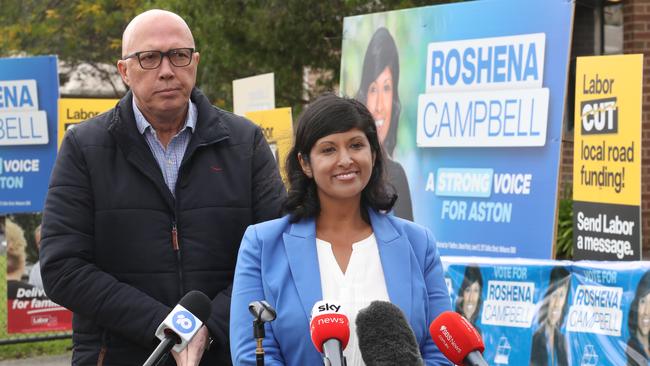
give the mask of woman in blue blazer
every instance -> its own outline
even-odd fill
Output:
[[[263,342],[266,365],[323,365],[322,356],[313,346],[310,336],[310,314],[314,304],[322,299],[342,301],[353,329],[357,310],[375,300],[387,300],[398,306],[404,313],[414,332],[421,354],[427,365],[450,364],[434,344],[428,331],[429,324],[442,312],[451,309],[439,254],[430,230],[388,214],[396,198],[384,180],[385,156],[382,152],[373,118],[364,105],[354,100],[326,94],[318,99],[307,108],[299,120],[294,146],[287,159],[287,171],[290,183],[289,195],[285,204],[287,215],[279,219],[251,226],[246,231],[239,251],[232,293],[230,329],[232,359],[235,365],[255,365],[255,341],[252,337],[252,318],[247,308],[251,301],[265,300],[277,310],[277,318],[266,326],[266,336]],[[346,349],[348,366],[363,365],[353,330],[350,343]]]

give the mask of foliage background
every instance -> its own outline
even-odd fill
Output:
[[[348,16],[443,3],[456,2],[452,0],[425,1],[421,0],[333,0],[329,1],[307,0],[219,0],[156,0],[48,0],[0,0],[0,56],[56,54],[68,66],[73,67],[84,63],[90,65],[98,76],[110,83],[110,74],[117,75],[114,67],[105,68],[101,65],[114,65],[121,52],[121,33],[132,17],[146,9],[159,8],[173,11],[185,18],[193,32],[201,58],[197,83],[215,104],[232,111],[232,80],[274,71],[276,83],[276,106],[291,107],[296,112],[315,95],[334,89],[339,79],[343,17]],[[312,74],[306,90],[303,77],[308,69]],[[61,75],[61,84],[65,83],[71,75],[64,71]],[[117,84],[112,86],[116,97],[120,97]]]

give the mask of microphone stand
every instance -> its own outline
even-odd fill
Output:
[[[257,343],[255,352],[256,356],[256,366],[264,366],[264,355],[265,355],[262,343],[265,337],[264,322],[259,319],[253,320],[254,337]]]
[[[276,312],[270,304],[263,300],[259,301],[254,301],[249,304],[249,312],[254,316],[253,327],[253,336],[256,341],[256,348],[255,352],[256,356],[256,366],[264,366],[264,357],[263,340],[265,337],[264,323],[275,320],[276,316]]]

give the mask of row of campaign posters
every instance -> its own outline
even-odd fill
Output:
[[[563,0],[484,0],[348,17],[344,19],[343,30],[340,93],[364,102],[375,118],[382,143],[388,155],[387,173],[399,196],[393,213],[431,228],[437,239],[453,307],[478,327],[486,344],[485,358],[492,365],[578,365],[623,364],[628,357],[647,358],[641,345],[649,342],[650,324],[648,263],[576,262],[552,261],[559,169],[574,2]],[[57,143],[68,126],[111,107],[115,100],[91,108],[91,102],[59,100],[56,56],[0,59],[0,215],[8,215],[0,226],[7,267],[7,322],[9,334],[70,329],[71,314],[51,301],[29,275],[37,266],[38,224],[47,188],[47,181],[56,155]],[[252,114],[248,117],[259,122],[280,160],[290,142],[290,110],[275,110],[276,116]],[[271,122],[268,118],[289,121],[285,128]]]
[[[647,345],[650,339],[650,262],[615,262],[528,260],[488,259],[484,257],[444,257],[447,284],[453,309],[468,319],[480,332],[485,343],[484,359],[491,365],[576,365],[585,366],[608,365],[648,365]]]

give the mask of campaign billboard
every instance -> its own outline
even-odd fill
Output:
[[[573,182],[573,206],[574,216],[573,235],[574,255],[575,259],[641,260],[641,178],[643,66],[643,54],[585,57],[577,58],[576,75]]]
[[[59,94],[58,87],[57,56],[40,56],[23,58],[0,58],[0,213],[39,212],[43,207],[50,174],[56,156],[57,146],[57,105]]]
[[[562,128],[574,3],[565,0],[538,1],[494,0],[459,3],[348,17],[344,18],[340,90],[341,94],[359,99],[367,106],[375,119],[380,139],[388,156],[387,173],[399,196],[393,214],[427,226],[434,231],[441,254],[542,258],[551,258],[554,238]]]

